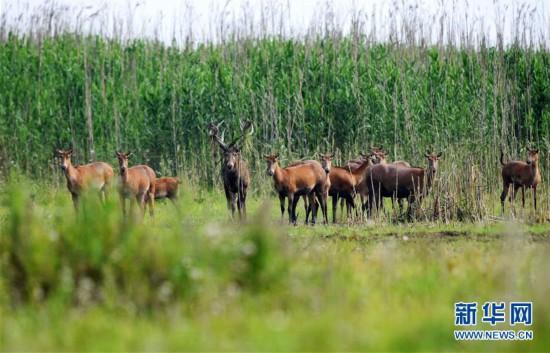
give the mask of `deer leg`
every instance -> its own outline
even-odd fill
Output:
[[[294,194],[290,193],[289,193],[287,197],[288,197],[288,208],[287,206],[289,217],[289,223],[291,223],[292,224],[294,220],[294,216],[293,212],[294,212],[293,208],[294,198]]]
[[[71,193],[72,201],[73,201],[73,205],[75,210],[78,211],[79,206],[78,201],[78,194],[74,193]]]
[[[224,190],[226,198],[227,209],[230,210],[231,210],[231,207],[232,195],[228,188],[227,188],[225,184],[224,185]]]
[[[346,195],[347,206],[348,220],[352,218],[352,210],[355,209],[355,206],[353,197],[349,194]]]
[[[517,191],[519,188],[519,186],[517,185],[513,185],[512,190],[510,196],[510,202],[512,203],[514,202],[516,197]]]
[[[307,195],[303,195],[304,206],[305,214],[305,224],[307,224],[309,219],[309,216],[312,210],[312,205],[310,204],[308,204],[308,199]]]
[[[246,219],[246,198],[247,194],[246,193],[246,189],[242,189],[240,193],[241,202],[241,206],[242,210],[243,219]]]
[[[122,207],[122,211],[124,216],[126,215],[126,207],[125,198],[123,194],[121,193],[119,194],[121,206]]]
[[[285,196],[281,194],[279,194],[280,206],[281,213],[281,217],[282,219],[284,218],[285,204]]]
[[[525,186],[521,186],[522,194],[522,207],[525,208]]]
[[[505,206],[505,202],[509,189],[509,183],[504,182],[503,185],[503,190],[500,197],[501,201],[502,212],[504,213]]]
[[[338,198],[338,194],[336,194],[332,196],[332,207],[333,219],[333,223],[335,224],[337,223],[336,212],[337,214]]]
[[[138,193],[136,196],[136,201],[138,204],[143,216],[145,215],[145,204],[146,200],[145,200],[147,193],[145,192],[141,193]]]
[[[415,214],[416,201],[414,196],[412,195],[410,195],[408,201],[409,202],[407,214],[408,219],[411,220],[414,218]]]
[[[328,209],[327,205],[328,199],[328,193],[327,191],[319,190],[317,193],[317,197],[321,206],[322,211],[323,215],[324,224],[328,224],[329,223],[328,216]]]
[[[235,214],[235,213],[237,205],[237,197],[238,197],[236,193],[230,192],[231,202],[230,206],[231,210],[231,215],[234,220]]]
[[[370,190],[369,188],[368,195],[366,205],[367,214],[367,218],[371,218],[372,216],[372,211],[374,204],[374,199],[376,196],[374,190]]]
[[[311,211],[311,224],[315,224],[316,222],[317,213],[318,205],[315,200],[315,194],[312,192],[308,194],[307,197],[309,204],[309,208]]]
[[[152,193],[150,189],[148,195],[148,201],[147,199],[149,210],[150,216],[153,217],[154,217],[154,204],[155,200],[154,193],[153,191]]]
[[[297,214],[296,212],[297,204],[300,198],[296,196],[293,197],[292,208],[292,217],[293,217],[292,221],[294,225],[297,225]]]
[[[537,205],[536,190],[536,186],[534,186],[532,187],[533,191],[533,194],[534,208],[536,212]]]

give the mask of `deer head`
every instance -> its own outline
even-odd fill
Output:
[[[538,161],[539,157],[539,150],[537,149],[531,149],[528,147],[527,149],[528,153],[527,160],[527,164],[532,165],[530,164],[535,163]]]
[[[68,150],[57,150],[56,153],[57,157],[60,159],[60,167],[64,172],[68,169],[71,164],[71,156],[74,150],[70,149]]]
[[[127,153],[117,151],[116,154],[116,156],[118,160],[121,173],[121,174],[125,173],[128,168],[128,158],[134,154],[131,152],[125,152]]]
[[[269,176],[273,176],[275,173],[276,168],[278,164],[278,160],[279,156],[278,154],[273,154],[271,155],[265,155],[264,158],[266,160],[267,164],[267,168],[266,172]]]
[[[425,154],[426,159],[427,157],[428,163],[428,170],[433,174],[437,173],[438,167],[438,162],[441,156],[442,156],[442,152],[441,152],[437,154],[427,151]]]
[[[324,170],[328,175],[329,171],[330,173],[333,156],[333,154],[332,153],[329,153],[325,154],[319,154],[319,159],[320,157],[321,164]]]

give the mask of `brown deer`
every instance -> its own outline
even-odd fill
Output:
[[[170,200],[177,207],[177,202],[179,185],[182,182],[176,177],[162,177],[155,180],[155,200],[158,200],[166,198]]]
[[[409,207],[408,214],[410,218],[412,214],[412,205],[416,202],[420,203],[431,187],[438,169],[438,161],[443,153],[435,154],[427,152],[425,156],[428,162],[428,168],[423,168],[398,166],[390,164],[377,164],[367,169],[363,181],[364,186],[368,191],[368,213],[372,216],[373,205],[379,208],[383,197],[402,198],[407,198],[409,201]]]
[[[501,200],[502,210],[504,213],[504,204],[510,185],[513,184],[513,189],[510,196],[510,203],[514,201],[517,190],[521,187],[522,193],[522,206],[525,207],[525,188],[527,187],[533,190],[534,209],[536,210],[537,205],[536,192],[537,186],[542,181],[538,164],[539,154],[539,149],[532,149],[528,148],[527,162],[519,161],[510,161],[506,163],[504,161],[504,154],[501,149],[500,160],[502,167],[503,190],[501,194]]]
[[[329,176],[331,185],[329,190],[329,194],[332,198],[333,224],[337,222],[337,203],[339,198],[346,200],[348,218],[352,215],[352,212],[355,208],[355,197],[358,192],[358,188],[365,175],[366,170],[373,165],[373,160],[368,156],[364,155],[360,164],[354,168],[348,165],[347,167],[333,167],[330,172]]]
[[[60,159],[60,166],[67,180],[67,187],[71,195],[75,209],[78,209],[78,200],[80,195],[84,192],[90,189],[94,189],[100,191],[100,199],[104,201],[114,175],[113,168],[108,164],[104,162],[96,162],[74,167],[71,162],[71,156],[74,150],[70,149],[68,150],[57,150],[57,155]]]
[[[306,163],[312,163],[316,164],[320,162],[321,166],[327,175],[329,174],[332,167],[332,162],[333,156],[330,152],[325,154],[319,154],[319,162],[312,160],[307,160],[297,161],[290,164],[286,167],[290,167]],[[305,223],[308,224],[309,216],[312,212],[313,206],[309,204],[307,195],[303,195],[305,209],[306,214]],[[327,178],[324,191],[324,196],[328,201],[328,194],[330,187],[330,178]],[[315,210],[319,206],[318,202],[314,199],[315,205]],[[281,205],[282,205],[282,211],[284,208],[284,200]],[[327,210],[324,211],[328,214]],[[284,214],[281,215],[284,216]]]
[[[223,160],[221,168],[221,174],[228,208],[231,212],[233,218],[237,208],[240,219],[246,218],[246,204],[247,190],[250,183],[250,177],[248,167],[241,154],[240,150],[236,145],[239,140],[246,135],[249,130],[251,135],[253,132],[253,127],[252,122],[248,121],[241,125],[241,135],[228,145],[223,140],[219,135],[219,125],[210,124],[208,127],[212,140],[218,144],[223,154]]]
[[[321,207],[325,223],[329,223],[326,213],[326,197],[328,177],[320,162],[311,160],[306,163],[300,163],[284,168],[280,167],[278,160],[278,155],[266,155],[265,159],[267,163],[267,174],[273,177],[275,190],[279,196],[281,208],[281,213],[284,213],[284,204],[285,198],[288,198],[288,204],[289,222],[296,225],[296,208],[297,202],[300,196],[307,195],[309,205],[311,205],[312,213],[311,221],[315,224],[316,218],[317,204],[314,199],[317,198],[318,203]]]
[[[139,165],[131,167],[128,167],[128,160],[132,153],[130,152],[125,153],[116,151],[116,156],[119,162],[121,181],[120,190],[120,194],[123,213],[126,214],[126,206],[125,199],[130,197],[130,207],[132,207],[132,197],[134,197],[144,215],[147,202],[150,214],[152,217],[154,213],[155,187],[156,177],[154,170],[146,165]]]

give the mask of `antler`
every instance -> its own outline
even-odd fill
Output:
[[[254,129],[252,121],[248,120],[243,121],[245,122],[239,121],[239,124],[241,128],[241,133],[234,141],[229,144],[228,148],[230,148],[234,147],[237,142],[242,139],[245,135],[249,135],[250,136],[254,133]],[[248,133],[247,130],[251,130]]]
[[[218,143],[221,149],[225,151],[228,149],[228,146],[224,143],[223,138],[223,134],[221,138],[220,139],[219,132],[219,128],[224,122],[223,120],[217,124],[213,123],[209,123],[208,126],[209,131],[209,135],[213,141]]]

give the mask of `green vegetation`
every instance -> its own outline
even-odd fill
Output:
[[[290,159],[314,155],[314,151],[335,151],[340,162],[375,144],[383,144],[397,158],[423,165],[422,154],[428,148],[451,153],[458,169],[473,164],[486,171],[498,166],[498,149],[501,144],[506,152],[523,159],[522,149],[529,142],[546,152],[550,142],[550,56],[544,47],[523,48],[518,45],[503,49],[482,46],[478,49],[371,43],[362,33],[353,33],[347,37],[317,36],[305,42],[272,38],[232,41],[222,44],[199,44],[195,47],[181,49],[146,40],[137,40],[126,43],[94,36],[70,34],[34,39],[5,34],[0,42],[0,143],[5,169],[12,163],[31,175],[49,175],[52,171],[52,150],[72,146],[82,162],[93,159],[112,160],[115,149],[132,149],[138,158],[164,174],[181,174],[212,183],[217,172],[205,130],[207,122],[225,120],[229,134],[237,128],[239,119],[252,119],[257,130],[245,154],[255,170],[262,167],[261,154],[278,151]],[[549,165],[543,153],[544,166]]]
[[[547,276],[550,229],[547,225],[526,225],[519,223],[442,224],[421,222],[388,226],[382,221],[362,225],[308,226],[289,227],[276,221],[279,216],[275,201],[250,200],[250,222],[239,224],[229,221],[222,194],[185,188],[180,201],[181,214],[169,203],[158,204],[156,218],[123,220],[115,196],[104,206],[99,206],[96,195],[89,195],[79,213],[75,215],[67,190],[49,187],[21,180],[3,189],[4,199],[0,214],[0,350],[42,351],[47,350],[309,350],[378,350],[543,351],[550,343],[550,311]],[[459,343],[454,340],[454,301],[521,300],[534,301],[534,342]]]

